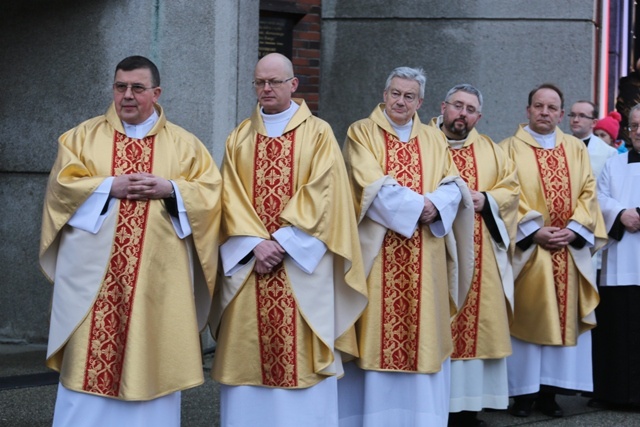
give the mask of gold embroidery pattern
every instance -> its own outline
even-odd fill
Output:
[[[418,227],[411,238],[407,239],[395,232],[388,230],[383,243],[382,268],[383,274],[382,295],[381,369],[408,371],[417,371],[418,362],[420,305],[422,245],[421,227]],[[408,187],[417,192],[422,193],[422,168],[418,138],[414,138],[408,143],[401,142],[396,137],[385,132],[387,156],[386,173],[395,178],[399,184]]]
[[[297,378],[296,305],[295,300],[287,283],[286,272],[282,262],[277,269],[268,275],[256,275],[256,300],[258,312],[258,326],[262,371],[262,380],[264,385],[276,387],[295,387],[298,383]],[[293,131],[277,138],[271,138],[261,135],[257,135],[254,164],[254,208],[270,234],[278,230],[280,214],[286,206],[293,194],[293,184],[295,133]]]
[[[105,277],[93,308],[83,390],[93,393],[114,397],[118,397],[126,347],[129,323],[131,315],[144,240],[149,207],[147,201],[131,201],[123,199],[120,204],[111,257]],[[152,171],[153,136],[140,140],[127,137],[115,131],[112,175],[116,176],[128,173]]]
[[[571,204],[571,185],[568,164],[563,144],[551,150],[533,148],[536,155],[547,207],[550,217],[550,226],[565,228],[572,213]],[[568,282],[568,247],[557,250],[551,251],[553,266],[553,271],[563,344],[565,344]]]
[[[452,333],[454,348],[452,359],[466,359],[476,357],[481,289],[482,272],[481,268],[482,262],[482,216],[477,211],[474,215],[474,251],[475,259],[473,280],[464,304],[452,324]],[[461,178],[465,181],[471,190],[478,190],[477,164],[473,145],[463,148],[450,150],[454,161],[460,173]]]

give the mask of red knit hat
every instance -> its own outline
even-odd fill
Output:
[[[618,137],[618,135],[620,126],[621,116],[616,110],[610,112],[608,116],[599,120],[595,125],[594,130],[602,130],[606,132],[612,139],[614,142]]]

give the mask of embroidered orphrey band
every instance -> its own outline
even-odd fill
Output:
[[[473,279],[465,301],[463,305],[452,324],[452,334],[454,349],[451,359],[467,359],[476,357],[478,333],[478,326],[480,311],[480,303],[482,272],[481,268],[482,262],[482,217],[480,213],[474,212],[474,253],[475,259]],[[478,191],[478,171],[475,155],[474,144],[463,148],[450,150],[455,164],[459,171],[462,178],[471,190]]]
[[[381,369],[412,371],[417,371],[418,361],[421,282],[422,242],[421,228],[418,227],[411,238],[407,239],[395,232],[388,230],[383,241],[382,266],[382,296]],[[422,194],[422,165],[418,139],[414,138],[407,143],[403,143],[394,136],[385,132],[386,152],[386,173],[400,184]]]
[[[538,164],[542,185],[547,207],[550,217],[550,226],[564,228],[572,214],[571,201],[571,185],[568,164],[563,144],[553,149],[547,149],[533,148]],[[568,247],[557,250],[551,252],[552,257],[554,281],[556,289],[556,294],[563,345],[566,341],[568,284]]]
[[[291,290],[287,283],[286,271],[282,263],[270,274],[256,276],[256,298],[258,318],[258,326],[263,385],[276,387],[297,387],[296,303]],[[286,206],[293,194],[295,130],[275,139],[258,134],[256,143],[254,165],[253,201],[255,210],[270,234],[278,230],[280,214]]]
[[[118,396],[120,387],[129,327],[143,247],[148,215],[149,205],[148,201],[133,201],[122,199],[120,203],[112,251],[103,283],[93,307],[83,390],[93,393],[114,397]],[[143,172],[152,173],[154,136],[141,139],[129,138],[123,134],[115,131],[112,167],[112,175],[117,176],[130,173]]]

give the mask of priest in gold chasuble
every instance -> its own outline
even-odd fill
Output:
[[[594,311],[599,301],[591,255],[606,242],[606,232],[596,196],[596,183],[592,173],[587,149],[581,141],[562,132],[557,126],[564,114],[562,92],[555,85],[545,84],[536,88],[530,93],[527,111],[529,123],[519,127],[515,135],[500,143],[516,164],[521,193],[518,217],[517,246],[514,256],[515,294],[514,318],[511,329],[513,353],[508,359],[510,394],[516,398],[510,410],[515,416],[529,416],[534,400],[537,409],[549,416],[560,417],[564,413],[555,400],[555,394],[592,390],[591,349],[591,329],[596,325]]]
[[[256,66],[254,83],[259,103],[251,117],[243,121],[228,137],[222,169],[224,182],[221,249],[223,273],[220,277],[210,323],[218,344],[211,377],[221,383],[221,424],[245,426],[338,426],[337,378],[343,375],[342,356],[355,357],[359,354],[353,326],[367,303],[365,280],[354,210],[343,158],[330,126],[312,115],[304,101],[290,98],[298,85],[290,60],[279,54],[271,54],[262,58]]]
[[[178,426],[180,422],[180,391],[204,383],[199,332],[206,326],[213,293],[218,261],[217,240],[220,216],[221,176],[207,149],[194,135],[167,121],[163,110],[156,102],[161,92],[158,69],[145,57],[128,57],[116,66],[113,103],[105,114],[86,121],[60,137],[57,158],[51,172],[44,205],[40,254],[41,268],[54,285],[47,359],[47,365],[61,373],[53,425],[130,426]]]
[[[348,364],[344,378],[339,381],[340,417],[344,425],[383,426],[394,425],[447,425],[449,403],[449,357],[453,349],[450,322],[470,283],[473,267],[473,205],[467,187],[459,177],[444,136],[440,131],[422,124],[416,112],[423,100],[426,79],[422,70],[400,66],[388,78],[383,95],[385,103],[377,106],[368,118],[356,122],[350,126],[343,150],[352,185],[369,294],[369,303],[356,327],[360,356],[355,363]]]
[[[453,347],[451,370],[451,397],[449,426],[466,426],[480,424],[476,413],[484,408],[506,409],[509,401],[506,357],[511,354],[509,325],[513,314],[513,275],[511,264],[516,235],[519,188],[514,165],[501,148],[488,137],[480,134],[475,128],[482,115],[483,97],[479,90],[469,84],[459,84],[450,89],[441,105],[442,115],[433,119],[430,125],[443,131],[446,135],[454,162],[472,194],[474,202],[474,248],[475,258],[473,280],[465,300],[452,323]]]

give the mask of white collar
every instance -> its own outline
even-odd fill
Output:
[[[146,120],[141,123],[136,125],[127,123],[123,121],[122,122],[126,135],[131,138],[141,139],[145,137],[153,127],[160,117],[158,115],[154,108],[153,113]]]

